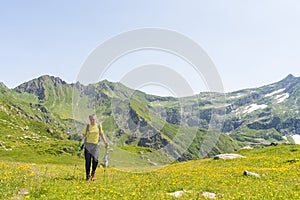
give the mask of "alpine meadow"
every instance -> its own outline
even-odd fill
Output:
[[[0,84],[0,190],[2,199],[182,199],[300,199],[300,78],[290,74],[281,81],[260,87],[241,90],[224,94],[209,92],[203,92],[193,96],[179,98],[155,96],[131,89],[120,83],[116,83],[105,80],[94,84],[84,85],[78,82],[69,84],[58,77],[45,75],[24,83],[12,89],[6,87],[4,82]],[[109,158],[108,168],[101,162],[106,150],[102,143],[100,149],[100,163],[97,170],[97,180],[86,182],[85,177],[83,153],[80,149],[81,143],[79,137],[88,122],[88,117],[90,113],[95,113],[102,125],[109,144],[108,152]]]

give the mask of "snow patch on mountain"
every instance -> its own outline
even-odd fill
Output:
[[[259,109],[263,109],[267,107],[268,106],[264,104],[260,105],[255,104],[251,104],[251,105],[245,107],[245,110],[243,112],[244,114],[248,114],[254,111]]]
[[[242,93],[240,94],[240,93],[234,96],[231,96],[227,99],[233,99],[240,98],[246,95]]]
[[[288,141],[287,136],[282,136],[282,138],[287,141]]]
[[[295,143],[296,144],[300,144],[300,135],[294,135],[292,136]]]
[[[275,97],[276,103],[280,103],[287,99],[289,97],[289,93],[283,93],[285,94],[278,95]]]
[[[284,88],[277,90],[272,92],[265,95],[265,97],[269,97],[282,92],[286,89]]]

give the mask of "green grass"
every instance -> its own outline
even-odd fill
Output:
[[[180,199],[205,199],[201,194],[204,192],[211,192],[215,193],[218,199],[300,199],[300,180],[299,176],[300,162],[300,146],[281,146],[247,150],[242,150],[237,152],[247,157],[242,159],[226,160],[222,160],[204,159],[172,164],[155,170],[143,173],[133,173],[128,171],[126,167],[122,168],[109,168],[105,170],[102,168],[97,168],[97,179],[93,182],[84,180],[84,162],[82,158],[74,162],[68,162],[65,164],[38,164],[0,161],[0,191],[3,199],[114,199],[175,199],[167,193],[182,190],[187,190]],[[243,175],[244,169],[253,172],[260,174],[260,178],[252,177]],[[56,160],[62,160],[60,155]]]
[[[137,113],[139,115],[145,119],[145,120],[150,121],[149,112],[149,107],[148,109],[147,105],[144,104],[137,100],[133,99],[131,99],[130,102],[130,104],[132,107]]]

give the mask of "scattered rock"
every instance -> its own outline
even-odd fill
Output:
[[[207,198],[211,198],[212,199],[216,198],[216,194],[211,192],[202,192],[202,194],[201,195]]]
[[[252,172],[248,172],[250,171],[245,170],[243,174],[245,175],[243,176],[251,176],[258,177],[259,179],[260,175],[259,174]]]
[[[225,159],[223,160],[227,159],[231,159],[242,158],[246,158],[244,156],[237,154],[221,154],[217,155],[213,158],[217,160],[218,159]]]
[[[144,156],[142,155],[139,157],[142,159],[144,159]]]
[[[300,161],[299,159],[295,158],[296,159],[291,159],[286,161],[286,163],[296,163]]]
[[[53,134],[53,130],[50,128],[48,128],[47,131],[48,133]]]
[[[186,191],[187,190],[180,190],[182,191],[177,191],[169,193],[166,194],[176,197],[179,197],[183,195]]]
[[[18,191],[19,196],[20,195],[27,195],[30,193],[26,190],[28,189],[22,188]]]
[[[0,108],[0,110],[4,112],[8,115],[10,114],[5,107],[1,105]]]
[[[39,108],[41,112],[46,113],[51,113],[44,107],[42,106]]]
[[[277,146],[279,144],[275,142],[272,142],[271,141],[270,146]]]
[[[253,148],[249,146],[246,146],[241,149],[253,149]]]
[[[157,166],[157,163],[153,162],[149,159],[147,159],[148,163],[152,165]]]

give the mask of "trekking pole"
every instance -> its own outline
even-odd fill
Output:
[[[105,169],[106,168],[108,167],[108,147],[106,147],[106,151],[103,159]]]
[[[105,154],[103,159],[104,167],[104,183],[105,181],[105,175],[106,169],[108,166],[108,147],[106,147],[106,149]]]
[[[81,152],[83,148],[84,143],[83,145],[83,139],[79,140],[81,139],[78,139],[78,142],[77,155],[79,159],[81,156]],[[74,169],[74,173],[73,176],[75,180],[76,177],[76,171],[77,165],[75,162]]]
[[[83,138],[82,140],[78,140],[78,147],[77,156],[80,157],[81,156],[81,152],[83,148]]]

